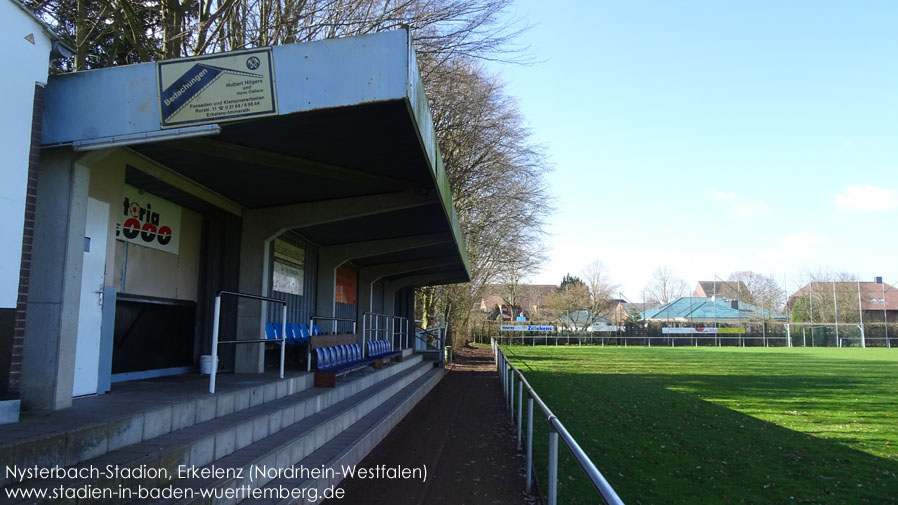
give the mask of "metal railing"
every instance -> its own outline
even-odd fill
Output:
[[[791,346],[791,342],[787,336],[753,336],[722,334],[680,334],[642,335],[638,336],[600,332],[583,334],[547,334],[527,335],[511,334],[492,337],[498,340],[501,345],[572,345],[580,346],[587,345],[603,346],[608,345],[621,345],[625,347],[632,345],[643,345],[649,347],[673,347],[685,345],[697,347],[701,345],[705,346],[712,345],[705,343],[701,344],[698,342],[713,342],[713,346],[720,347],[723,341],[738,341],[741,347],[746,347],[745,341],[762,342],[764,347],[770,347],[772,343],[779,341],[783,342],[782,346]]]
[[[307,371],[311,371],[311,352],[312,348],[311,343],[311,337],[314,335],[315,321],[333,321],[333,331],[336,335],[337,329],[337,322],[348,322],[352,323],[352,332],[353,334],[357,333],[357,323],[355,319],[324,316],[311,316],[309,324],[309,344],[307,347]]]
[[[609,505],[624,505],[622,501],[612,487],[561,422],[544,403],[518,369],[510,363],[495,338],[491,338],[491,344],[504,395],[510,408],[513,422],[515,418],[515,377],[517,377],[517,417],[516,421],[518,450],[522,449],[522,421],[524,388],[528,394],[526,448],[526,489],[529,494],[532,488],[533,470],[533,409],[534,403],[539,406],[545,417],[549,426],[548,485],[547,496],[549,505],[557,505],[558,461],[558,444],[559,438],[564,442],[605,503]]]
[[[212,350],[211,359],[212,363],[211,368],[209,388],[210,395],[215,393],[216,377],[218,365],[218,345],[225,344],[273,343],[280,342],[280,367],[279,365],[280,378],[284,378],[284,371],[286,336],[287,302],[283,300],[255,295],[228,291],[220,291],[215,300],[213,320]],[[282,304],[281,339],[267,339],[269,338],[226,341],[219,341],[219,337],[221,305],[221,297],[225,295],[258,300],[265,302]]]
[[[390,320],[392,339],[397,343],[400,348],[409,348],[408,339],[410,331],[410,324],[411,322],[409,318],[398,316],[392,316]],[[396,330],[398,325],[398,331]]]
[[[389,321],[392,316],[385,314],[370,312],[363,312],[362,317],[362,343],[363,355],[367,355],[366,342],[370,336],[372,340],[378,340],[382,333],[385,340],[389,335]]]
[[[439,354],[439,366],[442,367],[445,365],[445,341],[448,330],[448,324],[421,330],[415,332],[416,341],[423,343],[423,350],[437,350]]]

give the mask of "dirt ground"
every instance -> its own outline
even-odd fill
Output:
[[[427,475],[425,481],[409,479],[346,479],[339,485],[347,492],[343,500],[328,500],[327,505],[364,504],[462,505],[501,504],[536,504],[539,499],[525,493],[525,456],[516,450],[515,430],[508,410],[503,407],[503,397],[489,348],[464,347],[456,350],[454,363],[447,367],[450,371],[440,382],[361,463],[359,467],[382,465],[389,467],[426,468]]]

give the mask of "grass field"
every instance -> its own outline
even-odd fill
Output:
[[[898,504],[898,349],[667,348],[545,347],[512,346],[505,349],[511,361],[523,371],[531,385],[566,426],[627,504],[861,504]],[[562,449],[558,503],[598,503],[596,495],[566,450]],[[535,466],[543,481],[546,473],[546,422],[535,421]]]

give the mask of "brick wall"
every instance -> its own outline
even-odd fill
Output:
[[[11,349],[9,374],[8,383],[10,392],[17,392],[19,387],[25,331],[25,321],[31,265],[31,260],[37,193],[38,171],[40,151],[42,115],[43,109],[43,86],[35,85],[33,114],[27,185],[19,285],[14,330]]]

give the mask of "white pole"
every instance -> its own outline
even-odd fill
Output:
[[[513,369],[509,369],[509,374],[510,378],[509,383],[509,407],[512,423],[514,420],[514,414],[515,386],[515,375]],[[441,348],[440,353],[445,352]]]
[[[549,432],[549,448],[548,487],[548,505],[557,505],[557,475],[558,453],[558,442],[559,434],[550,423]]]
[[[834,306],[835,326],[837,345],[839,347],[841,347],[841,342],[839,334],[838,320],[837,299],[836,292],[835,281],[833,278],[832,282],[832,286],[834,299]]]
[[[518,400],[517,423],[517,446],[518,450],[522,450],[522,430],[523,396],[523,381],[519,381],[518,386]]]
[[[862,305],[861,293],[860,288],[860,283],[858,280],[857,283],[858,303],[860,326],[861,336],[861,347],[865,349],[865,337],[863,316]]]
[[[312,345],[311,347],[312,333],[313,333],[312,329],[314,325],[314,318],[310,318],[308,328],[308,338],[309,342],[307,346],[307,372],[311,371],[311,353]]]
[[[219,332],[221,300],[221,295],[218,295],[215,302],[213,320],[213,328],[211,358],[212,361],[211,368],[209,389],[210,395],[215,393],[218,354],[217,349],[219,337]]]
[[[283,379],[284,377],[285,352],[286,338],[286,331],[287,309],[287,304],[285,303],[282,308],[282,317],[281,340],[280,365],[280,378]]]
[[[533,398],[528,396],[528,410],[527,431],[526,472],[526,491],[530,494],[532,482],[532,465],[533,419],[533,410],[534,402]]]
[[[882,290],[883,310],[885,332],[886,346],[888,348],[890,348],[890,344],[888,334],[887,306],[885,295],[884,283],[881,283]]]

